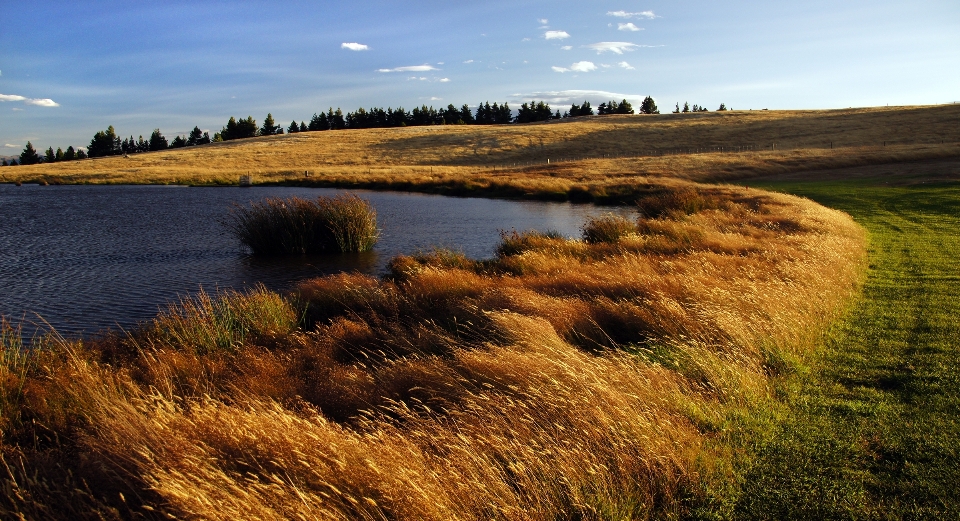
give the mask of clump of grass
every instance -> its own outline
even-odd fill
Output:
[[[711,209],[718,209],[721,205],[721,199],[717,196],[705,193],[701,190],[689,186],[676,189],[664,190],[642,197],[637,200],[636,204],[641,215],[646,218],[659,218],[665,216],[677,216],[688,215]]]
[[[202,291],[195,297],[171,306],[142,331],[143,339],[147,344],[155,346],[173,346],[179,349],[191,350],[201,354],[233,349],[256,337],[288,335],[298,327],[299,318],[292,304],[277,294],[268,291],[262,285],[246,293],[227,292],[215,298]]]
[[[354,195],[344,194],[330,198],[320,196],[315,201],[294,197],[286,199],[270,198],[258,203],[252,203],[249,207],[237,206],[226,224],[237,239],[252,250],[254,254],[264,255],[322,253],[337,252],[341,253],[369,251],[376,243],[378,236],[375,211],[368,202]]]
[[[637,233],[637,224],[633,221],[623,216],[612,214],[608,214],[603,216],[589,218],[582,228],[582,235],[584,241],[591,244],[608,243],[616,243],[622,238]]]

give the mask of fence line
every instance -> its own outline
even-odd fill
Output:
[[[884,141],[874,145],[836,146],[833,142],[820,146],[784,146],[779,143],[773,143],[762,145],[753,144],[749,145],[698,147],[680,147],[658,148],[629,153],[567,156],[561,157],[553,157],[532,161],[498,163],[485,168],[491,168],[495,171],[572,162],[600,159],[622,159],[715,153],[727,153],[732,154],[748,152],[768,151],[823,150],[839,148],[862,148],[870,146],[883,147],[887,146],[888,142]],[[888,143],[891,145],[958,144],[958,142],[947,142],[942,139],[938,142]]]

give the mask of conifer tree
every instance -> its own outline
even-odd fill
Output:
[[[152,133],[150,137],[149,144],[149,151],[158,151],[167,149],[169,146],[168,141],[161,133],[159,129],[155,129]]]
[[[275,135],[280,128],[280,127],[276,125],[273,116],[269,112],[264,121],[263,125],[260,129],[259,134],[263,136]]]
[[[287,133],[295,133],[299,132],[300,128],[300,127],[295,120],[293,120],[287,130]]]
[[[22,165],[32,165],[40,163],[41,159],[39,155],[29,140],[24,149],[20,155],[19,164]]]
[[[51,145],[45,152],[44,156],[43,161],[47,163],[52,163],[56,161],[55,153],[54,152]]]
[[[640,108],[640,114],[659,114],[659,111],[656,105],[654,100],[651,96],[647,96],[643,101]]]
[[[677,103],[676,106],[675,110],[672,112],[675,114],[677,114],[681,112],[680,110],[679,103]]]
[[[174,139],[170,145],[170,148],[182,148],[187,146],[187,140],[183,136],[179,135],[174,138]]]
[[[716,110],[721,111],[726,111],[727,109],[724,103],[721,103],[718,109]]]
[[[689,113],[690,111],[689,105],[686,101],[683,107],[682,112],[683,113]]]
[[[189,134],[186,142],[187,146],[195,146],[201,144],[204,136],[204,132],[196,125],[193,130]],[[209,142],[209,139],[206,141]]]
[[[106,131],[100,131],[95,134],[89,146],[86,154],[90,157],[101,157],[120,154],[122,152],[121,148],[122,144],[120,139],[116,134],[114,127],[111,124]]]
[[[308,130],[308,128],[305,122],[303,121],[301,121],[299,127],[299,132],[307,132]]]
[[[616,113],[619,114],[635,114],[634,110],[631,104],[624,98],[617,106]]]
[[[78,149],[77,152],[76,159],[80,160],[89,158],[88,157],[88,153],[82,149]]]
[[[59,147],[58,148],[55,155],[55,161],[59,162],[64,160],[64,154],[63,150]]]
[[[64,154],[64,160],[67,161],[71,161],[77,159],[77,156],[76,151],[73,146],[68,146],[68,147]]]

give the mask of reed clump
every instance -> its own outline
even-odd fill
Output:
[[[0,517],[272,519],[636,519],[684,517],[715,483],[731,482],[730,461],[720,442],[774,395],[771,375],[803,357],[857,287],[865,250],[863,232],[846,216],[802,199],[732,187],[705,187],[681,183],[657,188],[708,190],[724,210],[699,205],[689,212],[683,196],[656,218],[637,216],[630,233],[609,241],[571,240],[551,233],[505,233],[496,258],[478,261],[444,250],[396,258],[386,278],[344,273],[303,281],[285,298],[262,290],[185,300],[134,332],[83,342],[60,341],[25,374],[3,358],[26,390],[13,404],[25,419],[5,428],[0,439]]]
[[[229,229],[237,239],[254,253],[260,255],[363,252],[371,250],[375,244],[379,234],[376,222],[376,212],[368,202],[352,194],[343,194],[332,197],[318,197],[315,201],[294,197],[285,199],[269,197],[262,202],[253,202],[248,208],[237,204],[227,223]]]

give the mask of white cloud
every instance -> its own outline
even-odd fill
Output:
[[[619,55],[626,51],[631,51],[638,47],[638,45],[627,42],[598,42],[600,43],[591,44],[584,47],[597,51],[598,54],[609,51]]]
[[[6,148],[19,148],[19,145],[16,145],[7,143],[7,144],[2,145]]]
[[[366,51],[370,49],[368,45],[353,42],[353,43],[341,43],[341,49],[347,49],[353,51]]]
[[[568,51],[572,49],[572,46],[568,45],[564,46],[562,46],[561,49],[562,50]]]
[[[580,61],[582,62],[577,62],[568,67],[570,68],[553,66],[552,70],[559,73],[574,72],[590,72],[596,70],[597,66],[593,63],[588,61]]]
[[[29,105],[44,107],[59,107],[60,105],[54,101],[48,98],[40,99],[33,99],[18,95],[12,95],[0,94],[0,102],[14,102],[21,101]]]
[[[437,62],[438,65],[443,65],[446,63],[444,62]]]
[[[438,101],[442,100],[442,98],[436,97],[435,96],[428,99],[431,101]]]
[[[448,78],[443,78],[439,80],[439,82],[444,83],[452,81]]]
[[[544,35],[545,39],[550,40],[556,39],[559,40],[565,39],[571,37],[568,33],[564,31],[546,31]]]
[[[472,59],[468,60],[467,60],[462,63],[466,64],[469,64],[474,63],[474,60]]]
[[[549,20],[545,18],[541,18],[543,19],[538,19],[538,23],[539,23],[542,25],[547,25],[549,22]]]
[[[506,101],[519,104],[523,102],[538,101],[542,100],[547,103],[557,106],[572,103],[582,103],[584,100],[589,101],[596,106],[600,103],[609,101],[612,99],[626,99],[637,107],[642,101],[645,95],[637,95],[595,90],[566,90],[562,91],[542,91],[519,94],[514,94],[512,99]]]
[[[531,38],[524,38],[520,41],[525,42],[531,41]]]
[[[618,63],[619,68],[620,67],[629,70],[635,70],[635,67],[631,66],[628,62],[624,61],[622,61]]]
[[[378,72],[384,73],[399,72],[422,72],[438,70],[438,69],[430,65],[421,65],[417,66],[410,66],[398,67],[391,69],[378,69]]]
[[[618,11],[608,11],[607,15],[622,18],[640,18],[653,19],[659,17],[652,11],[632,12],[628,12],[622,10]]]
[[[31,105],[45,107],[59,107],[60,105],[51,99],[30,99],[25,101],[26,104]]]
[[[643,30],[631,22],[628,23],[618,23],[618,30],[623,31],[629,31],[634,32]]]

